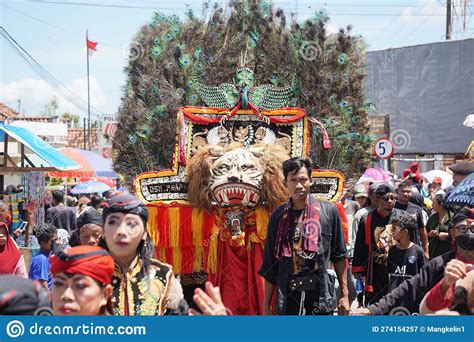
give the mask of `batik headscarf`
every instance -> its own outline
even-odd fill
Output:
[[[51,266],[50,268],[53,278],[57,273],[80,274],[89,276],[102,284],[106,285],[111,283],[114,266],[113,258],[108,253],[108,252],[100,247],[94,246],[82,245],[70,248],[66,253],[60,252],[50,257]]]

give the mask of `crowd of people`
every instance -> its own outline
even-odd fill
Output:
[[[473,208],[465,208],[454,213],[445,203],[451,191],[465,178],[474,172],[474,164],[469,162],[460,162],[449,167],[453,173],[453,186],[443,187],[441,178],[435,177],[431,183],[424,186],[416,164],[404,171],[404,177],[398,181],[370,184],[366,192],[359,184],[354,187],[354,198],[365,207],[357,212],[351,219],[351,242],[348,246],[351,251],[351,270],[355,277],[354,281],[361,281],[364,285],[364,289],[359,295],[359,308],[353,312],[359,314],[388,314],[396,308],[403,307],[410,313],[431,313],[457,306],[454,300],[443,300],[447,292],[446,288],[465,278],[472,267],[472,257],[474,246],[469,241],[474,238],[473,217]],[[457,260],[455,264],[459,267],[459,272],[448,276],[449,266],[444,273],[443,269],[453,258]],[[468,292],[472,291],[473,284],[465,280],[463,288]],[[429,291],[439,282],[445,284],[440,292],[438,284],[435,291]],[[425,295],[431,299],[420,305]],[[466,239],[469,243],[460,243],[460,239]],[[434,306],[433,301],[443,305]],[[366,202],[360,201],[361,196]]]
[[[400,181],[361,183],[348,188],[340,204],[345,209],[348,230],[346,240],[340,211],[335,203],[317,199],[310,193],[312,162],[307,158],[291,158],[283,163],[282,172],[290,196],[288,201],[272,212],[268,225],[262,263],[259,272],[264,281],[263,313],[269,315],[345,315],[349,314],[372,315],[389,314],[402,306],[408,313],[473,314],[474,307],[474,210],[467,207],[453,212],[444,204],[451,189],[444,187],[438,178],[424,188],[416,169],[410,169]],[[58,190],[45,195],[46,224],[34,227],[40,251],[32,258],[28,273],[24,258],[15,241],[15,232],[9,231],[8,208],[0,206],[0,314],[33,314],[48,311],[56,315],[221,315],[232,314],[226,308],[219,289],[208,282],[203,289],[197,288],[192,299],[194,307],[190,310],[178,277],[170,266],[155,258],[154,248],[147,230],[148,210],[140,200],[132,195],[108,193],[72,199]],[[474,172],[474,164],[465,162],[452,165],[454,188],[465,177]]]

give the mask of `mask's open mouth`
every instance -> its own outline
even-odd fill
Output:
[[[213,191],[214,198],[218,202],[221,207],[232,206],[239,206],[254,207],[259,203],[260,199],[259,189],[251,184],[245,183],[228,183],[217,186]]]

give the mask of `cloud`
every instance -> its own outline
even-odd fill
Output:
[[[438,0],[419,0],[417,4],[413,6],[408,7],[403,10],[400,16],[401,21],[406,23],[411,22],[417,24],[419,23],[420,18],[432,16],[438,18],[443,21],[446,20],[441,16],[438,15],[445,14],[446,10],[445,6],[438,2]]]
[[[0,101],[12,107],[20,98],[21,102],[21,113],[25,112],[28,115],[37,115],[44,110],[44,106],[55,96],[58,102],[58,108],[57,113],[70,112],[82,115],[87,115],[71,103],[46,82],[42,80],[29,77],[26,77],[18,81],[14,81],[7,83],[0,83]],[[106,104],[106,98],[97,80],[94,76],[90,76],[90,85],[91,105],[100,109]],[[68,89],[87,102],[87,77],[73,80],[70,84],[66,85]],[[13,108],[16,108],[16,104]]]

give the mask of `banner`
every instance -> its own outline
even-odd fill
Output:
[[[99,149],[102,154],[103,158],[112,158],[112,142],[115,135],[117,131],[118,124],[117,119],[117,114],[104,114],[101,118],[100,122],[99,137]]]
[[[381,341],[388,342],[431,341],[465,341],[472,342],[474,338],[474,320],[472,316],[383,316],[373,317],[367,316],[323,317],[319,316],[291,317],[274,316],[256,317],[233,316],[221,317],[184,316],[140,317],[101,316],[91,317],[18,316],[1,316],[0,321],[0,342],[24,341],[73,342],[112,341],[116,342],[123,341],[243,341],[273,341],[292,341],[296,339],[304,341]]]

